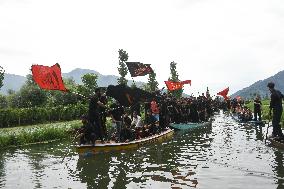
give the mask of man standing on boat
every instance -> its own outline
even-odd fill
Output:
[[[272,137],[275,137],[284,138],[281,128],[280,123],[282,112],[283,112],[282,101],[284,97],[282,93],[274,88],[275,84],[273,82],[269,82],[267,86],[269,89],[271,93],[270,108],[269,114],[271,117],[271,111],[273,111],[272,125],[273,127]]]
[[[257,121],[257,115],[258,117],[258,121],[261,121],[261,106],[262,104],[260,99],[259,96],[256,96],[255,100],[254,101],[254,121]]]

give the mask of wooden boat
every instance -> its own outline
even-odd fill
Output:
[[[201,128],[209,126],[213,125],[212,124],[212,122],[210,121],[206,122],[194,123],[188,122],[190,123],[180,123],[178,124],[174,123],[170,124],[170,127],[174,129],[181,130],[185,130],[197,128]]]
[[[164,131],[159,134],[133,141],[121,143],[112,142],[108,143],[102,143],[98,141],[94,146],[90,144],[77,146],[77,150],[80,155],[86,156],[94,154],[110,152],[115,151],[121,151],[133,149],[138,148],[143,145],[148,144],[150,144],[158,142],[162,142],[169,139],[173,136],[174,130],[170,129]]]

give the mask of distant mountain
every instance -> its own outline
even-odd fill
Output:
[[[89,73],[93,73],[97,75],[98,75],[98,80],[97,82],[98,86],[103,87],[105,87],[109,85],[117,85],[117,79],[120,77],[113,75],[103,75],[98,72],[93,70],[76,68],[77,69],[75,69],[68,73],[64,73],[62,74],[64,78],[73,78],[77,84],[82,84],[82,82],[81,77],[86,74]],[[135,82],[137,86],[141,86],[145,83],[141,82]],[[132,81],[128,81],[128,82],[129,87],[132,83]]]
[[[281,71],[276,74],[275,75],[263,80],[260,80],[254,83],[248,87],[244,88],[243,89],[238,91],[232,95],[231,96],[233,97],[240,96],[244,98],[252,98],[257,94],[258,94],[262,97],[265,97],[270,96],[270,93],[267,87],[268,82],[274,82],[275,84],[275,88],[279,90],[283,93],[284,93],[284,70],[282,71]]]
[[[4,77],[3,84],[4,84],[0,91],[0,94],[7,94],[7,93],[9,89],[16,91],[18,91],[25,82],[26,81],[26,77],[18,75],[10,74],[6,74],[5,72]]]
[[[63,78],[72,78],[78,84],[82,84],[82,82],[81,77],[84,75],[88,73],[93,73],[98,75],[98,80],[97,82],[99,87],[105,87],[109,85],[116,85],[117,83],[117,79],[120,77],[113,75],[103,75],[98,72],[93,70],[76,68],[77,69],[75,69],[68,73],[62,73]],[[18,91],[21,87],[26,81],[26,77],[12,74],[6,74],[5,72],[4,79],[4,84],[0,91],[0,94],[7,94],[7,90],[11,89],[15,91]],[[137,86],[141,86],[145,83],[141,82],[135,82]],[[128,81],[128,85],[131,86],[132,82],[133,81]]]

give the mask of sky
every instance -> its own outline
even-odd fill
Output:
[[[200,92],[205,92],[207,86],[214,95],[225,88],[230,87],[229,95],[260,80],[264,79],[284,70],[284,0],[278,0],[140,0],[44,0],[0,0],[0,64],[6,72],[24,76],[30,73],[31,64],[36,64],[50,66],[59,63],[64,74],[76,68],[95,70],[105,75],[118,75],[118,49],[125,49],[129,56],[128,61],[140,62],[150,64],[156,73],[160,88],[165,87],[164,81],[170,77],[170,62],[176,62],[180,80],[192,80],[192,85],[184,85],[184,92],[188,94]],[[148,76],[134,78],[134,80],[147,82]],[[131,79],[129,73],[127,79]]]

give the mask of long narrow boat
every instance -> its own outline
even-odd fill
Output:
[[[137,140],[132,141],[123,143],[118,143],[114,142],[108,143],[103,143],[97,142],[94,146],[89,144],[77,146],[77,150],[80,155],[86,156],[94,154],[110,152],[115,151],[121,151],[133,149],[138,148],[143,145],[148,144],[159,142],[162,142],[169,139],[173,136],[174,130],[170,129],[169,129],[165,131],[164,131],[159,134]]]
[[[212,124],[212,122],[210,121],[206,122],[194,123],[188,122],[190,123],[180,123],[178,124],[174,123],[170,124],[170,127],[174,129],[181,130],[185,130],[197,128],[201,128],[209,126],[213,125]]]
[[[244,121],[240,120],[240,119],[237,114],[235,114],[231,113],[231,117],[236,121],[240,123],[254,125],[260,125],[264,126],[266,123],[266,121],[253,121],[255,120],[248,121]]]

